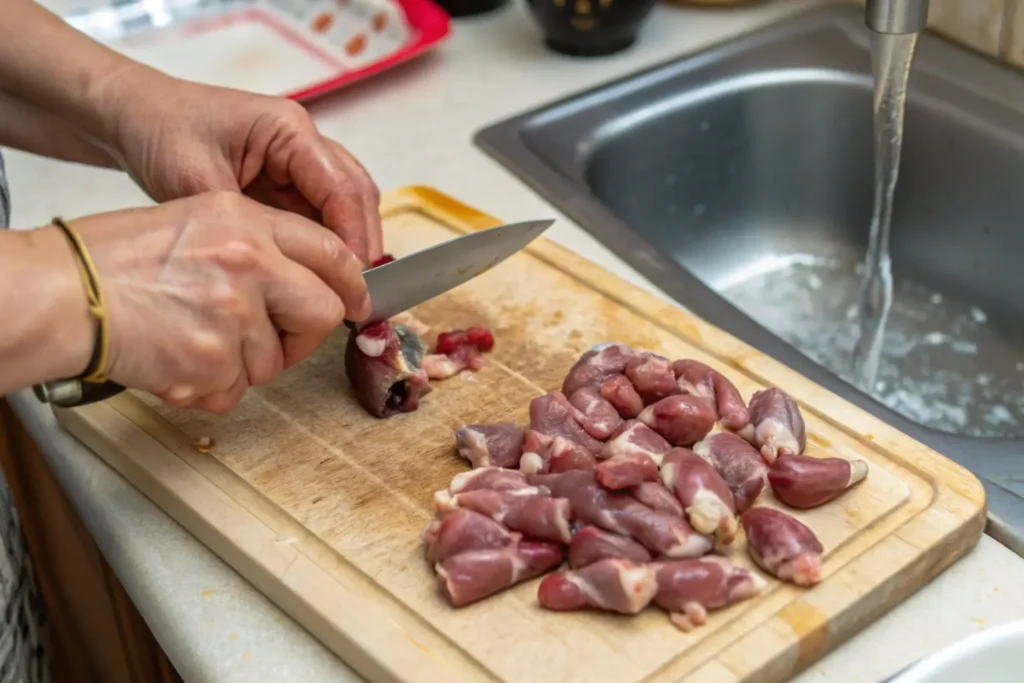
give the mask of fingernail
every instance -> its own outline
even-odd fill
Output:
[[[358,307],[358,310],[362,312],[363,317],[367,316],[372,312],[371,298],[368,291],[363,294]]]

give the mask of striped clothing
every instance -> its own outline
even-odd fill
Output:
[[[6,481],[0,471],[0,683],[47,683],[51,680],[44,645],[45,612],[12,496]],[[10,218],[10,200],[3,159],[0,155],[0,229],[8,227]]]

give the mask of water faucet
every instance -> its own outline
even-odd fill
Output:
[[[926,28],[929,3],[928,0],[866,0],[865,17],[867,26],[875,32],[885,34],[904,34],[919,33]]]

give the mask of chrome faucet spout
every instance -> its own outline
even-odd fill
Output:
[[[919,33],[926,28],[929,4],[929,0],[866,0],[865,15],[866,24],[869,28],[878,33],[889,34],[902,34]]]

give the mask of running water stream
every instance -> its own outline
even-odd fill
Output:
[[[890,254],[890,236],[894,197],[901,157],[908,80],[918,35],[873,34],[872,41],[875,187],[868,253],[845,242],[830,245],[829,250],[781,250],[716,284],[724,296],[737,308],[831,372],[918,424],[951,434],[990,438],[1024,438],[1024,341],[1015,330],[1019,327],[991,320],[979,301],[957,298],[935,288],[938,283],[916,281],[906,272],[894,278]]]
[[[890,251],[890,234],[894,195],[897,182],[902,144],[908,79],[918,35],[873,33],[871,37],[874,86],[875,183],[873,212],[863,278],[860,291],[858,313],[860,333],[852,355],[852,375],[862,390],[873,393],[876,383],[884,339],[893,299],[893,284]]]

